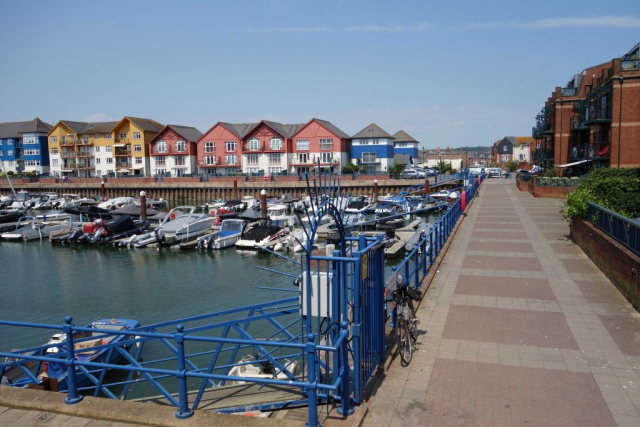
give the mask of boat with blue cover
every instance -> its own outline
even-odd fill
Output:
[[[67,337],[65,333],[55,333],[44,346],[16,351],[21,354],[35,356],[43,356],[49,358],[59,358],[61,362],[32,362],[18,359],[6,360],[0,366],[0,373],[2,384],[17,387],[26,387],[30,384],[37,384],[48,377],[57,380],[59,390],[67,389],[67,368],[65,363],[67,351]],[[105,345],[126,341],[132,337],[123,335],[109,334],[109,332],[116,332],[133,329],[141,326],[137,320],[127,319],[101,318],[84,326],[88,329],[95,329],[95,332],[81,331],[73,333],[75,358],[79,361],[98,363],[116,364],[123,358],[122,354]],[[91,380],[80,368],[76,366],[76,377],[79,387]],[[118,346],[127,352],[132,344]],[[86,368],[91,372],[91,368]]]

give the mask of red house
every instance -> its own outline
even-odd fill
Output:
[[[324,169],[332,168],[332,172],[339,172],[341,167],[349,163],[350,151],[350,139],[349,135],[328,121],[313,118],[296,133],[293,136],[290,163],[292,173],[309,173],[320,161],[320,167]]]
[[[242,156],[242,160],[243,172],[250,173],[259,173],[261,171],[270,175],[288,171],[289,159],[289,155],[292,150],[292,137],[304,124],[282,124],[264,120],[254,126],[246,135],[243,139]]]
[[[196,164],[196,143],[202,134],[199,130],[194,127],[181,126],[177,125],[166,125],[162,130],[149,141],[150,168],[153,175],[169,173],[173,176],[183,176],[187,174],[197,173]]]
[[[201,137],[197,142],[197,165],[200,171],[211,173],[217,173],[223,175],[230,175],[241,171],[241,158],[243,137],[257,125],[256,123],[232,124],[230,123],[218,122]]]

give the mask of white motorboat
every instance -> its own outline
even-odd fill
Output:
[[[22,190],[15,193],[15,197],[11,206],[8,206],[14,209],[28,209],[34,207],[38,199],[34,199],[34,196],[26,191]]]
[[[245,227],[245,221],[238,219],[226,219],[223,220],[219,231],[206,236],[202,236],[198,238],[197,248],[215,249],[218,250],[233,246],[239,239]]]
[[[119,197],[110,199],[101,203],[96,206],[102,209],[113,210],[118,209],[128,204],[136,203],[134,197]]]
[[[240,200],[245,204],[246,208],[247,209],[249,209],[259,206],[260,203],[258,199],[252,196],[245,196]]]
[[[268,222],[267,224],[257,225],[244,231],[237,242],[235,244],[236,248],[243,249],[259,249],[262,247],[269,247],[282,242],[283,238],[288,234],[288,230]]]
[[[40,195],[40,196],[33,207],[33,209],[39,210],[44,209],[53,209],[59,206],[64,202],[64,198],[59,197],[56,193],[48,192]]]
[[[37,215],[36,218],[39,221],[45,222],[56,221],[68,221],[71,215],[63,211],[52,211],[45,214]]]
[[[290,206],[283,204],[275,204],[267,207],[267,217],[271,220],[272,224],[277,226],[284,227],[291,227],[296,226],[297,220],[296,216],[292,214]]]
[[[289,377],[286,372],[280,371],[269,361],[259,354],[256,354],[257,360],[252,355],[248,355],[242,358],[239,364],[233,367],[229,372],[229,376],[245,378],[253,378],[287,380]],[[298,368],[298,362],[284,359],[282,363],[283,367],[291,375],[296,375]],[[240,380],[228,381],[227,384],[232,385],[245,384],[245,381]],[[251,363],[253,361],[256,363]]]
[[[159,243],[169,245],[180,243],[197,238],[212,228],[215,222],[215,217],[205,214],[199,214],[195,213],[196,207],[192,206],[180,206],[171,210],[156,231],[156,236]]]
[[[306,249],[308,242],[307,233],[302,229],[298,228],[293,230],[290,234],[287,239],[286,249],[287,251],[296,253],[304,251]],[[317,243],[318,235],[314,234],[313,239],[313,244]]]
[[[56,231],[60,231],[70,227],[70,224],[49,225],[47,224],[37,223],[33,217],[23,217],[17,222],[15,229],[1,234],[0,238],[4,240],[20,241],[21,240],[25,241],[37,239],[45,239],[49,238],[50,233]]]
[[[445,190],[441,190],[440,192],[432,194],[430,194],[430,197],[437,200],[441,200],[444,201],[449,200],[453,200],[457,199],[460,195],[459,192],[455,191]]]
[[[374,205],[368,197],[362,196],[352,196],[349,200],[345,209],[345,212],[350,213],[361,213],[372,209]]]

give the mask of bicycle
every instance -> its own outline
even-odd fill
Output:
[[[398,284],[397,288],[393,293],[393,300],[396,304],[396,317],[395,322],[396,338],[401,360],[401,365],[404,367],[408,366],[412,359],[415,344],[417,340],[418,330],[417,326],[420,322],[417,318],[413,302],[421,299],[420,293],[414,288],[410,288],[407,283],[403,281],[401,276],[398,276]]]

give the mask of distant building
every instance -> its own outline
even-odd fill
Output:
[[[516,141],[516,137],[511,136],[507,136],[502,139],[495,142],[493,147],[492,158],[494,163],[505,163],[509,162],[513,160],[513,155],[514,145]]]
[[[452,150],[451,148],[447,147],[444,151],[439,148],[430,150],[424,150],[421,156],[422,162],[418,165],[428,168],[439,169],[441,163],[452,166],[451,168],[459,171],[463,166],[464,160],[465,162],[464,152],[459,150]]]
[[[403,130],[399,130],[396,134],[393,135],[394,141],[394,154],[406,154],[411,156],[411,164],[417,164],[419,161],[419,148],[418,150],[419,141],[418,141]]]
[[[152,175],[162,175],[168,173],[174,177],[180,177],[189,174],[197,173],[196,159],[197,157],[197,148],[196,143],[204,134],[194,127],[174,125],[168,124],[158,134],[149,141],[150,170]]]
[[[51,129],[51,125],[47,124],[37,117],[33,121],[28,121],[0,123],[0,161],[3,167],[6,172],[34,172],[40,174],[49,172],[50,164],[47,136],[47,132]]]
[[[319,162],[321,170],[339,173],[342,167],[350,162],[350,136],[330,122],[314,118],[304,125],[294,135],[290,158],[290,172],[298,174],[308,173],[317,168]]]
[[[247,123],[235,124],[222,122],[218,122],[212,128],[205,132],[197,142],[197,165],[199,172],[204,172],[209,174],[230,175],[241,172],[242,151],[241,147],[243,139],[258,123]]]
[[[394,137],[389,134],[374,123],[371,124],[356,134],[352,136],[352,140],[351,153],[352,161],[367,171],[377,171],[375,172],[387,171],[394,166]]]
[[[516,137],[513,149],[513,160],[520,163],[531,163],[531,149],[533,138],[531,137]]]

